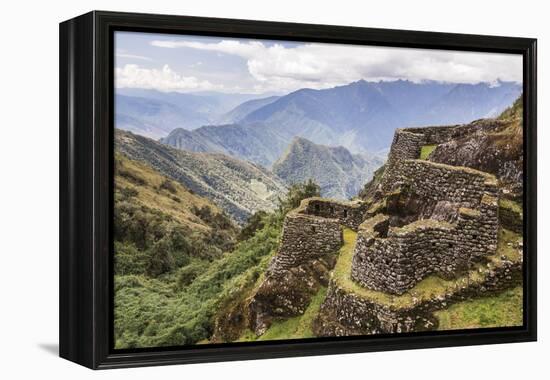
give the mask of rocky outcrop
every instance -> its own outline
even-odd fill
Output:
[[[248,305],[248,314],[249,328],[258,335],[262,335],[270,326],[274,319],[293,317],[304,313],[312,298],[322,286],[328,286],[330,272],[336,260],[336,255],[332,254],[312,259],[304,263],[279,272],[268,272],[265,279],[257,290]]]
[[[480,120],[462,127],[464,133],[460,133],[445,141],[437,142],[438,146],[430,155],[429,160],[435,162],[465,166],[493,174],[499,179],[503,193],[520,202],[523,191],[523,116],[522,96],[514,104],[496,119]]]

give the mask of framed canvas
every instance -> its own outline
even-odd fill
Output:
[[[60,24],[60,356],[93,369],[531,341],[536,340],[536,39],[422,32],[319,25],[93,11]]]

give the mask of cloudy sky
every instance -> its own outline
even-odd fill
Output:
[[[521,55],[378,47],[316,43],[303,43],[245,39],[168,35],[130,32],[117,32],[115,36],[115,84],[117,88],[140,88],[182,92],[215,91],[231,93],[286,93],[302,88],[327,88],[345,84],[362,79],[369,81],[407,79],[416,82],[429,80],[460,83],[490,82],[496,84],[498,80],[522,82],[522,59]]]

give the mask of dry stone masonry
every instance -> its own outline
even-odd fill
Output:
[[[472,169],[455,167],[418,160],[402,160],[393,171],[394,182],[390,188],[391,196],[397,203],[395,210],[399,215],[372,218],[365,221],[360,226],[353,259],[352,278],[367,288],[395,294],[402,294],[430,274],[434,273],[448,278],[461,271],[469,269],[471,265],[483,257],[494,253],[497,245],[498,223],[498,189],[493,176]],[[411,221],[401,226],[402,220]]]
[[[259,335],[266,331],[273,318],[295,316],[304,312],[312,297],[322,285],[330,287],[314,327],[317,335],[346,335],[431,330],[438,324],[432,312],[459,300],[487,291],[496,291],[520,282],[522,262],[499,260],[488,272],[471,283],[468,277],[475,264],[494,259],[497,248],[499,228],[499,192],[497,180],[493,175],[469,168],[442,164],[418,159],[423,145],[440,144],[473,132],[478,121],[465,126],[414,128],[396,130],[383,177],[373,199],[366,201],[342,202],[319,198],[305,199],[297,209],[288,213],[284,222],[282,239],[277,253],[270,264],[264,280],[249,304],[250,327]],[[347,277],[353,286],[345,286],[329,276],[344,242],[342,230],[345,226],[357,233]],[[416,285],[430,275],[436,275],[447,281],[463,281],[466,273],[468,279],[435,298],[416,299],[414,291]],[[399,304],[389,300],[405,299]]]
[[[302,314],[313,296],[321,286],[328,286],[329,274],[335,263],[337,254],[343,243],[342,226],[347,226],[356,229],[363,219],[366,205],[360,202],[350,204],[319,198],[310,198],[302,201],[298,208],[289,212],[284,220],[282,236],[278,251],[269,266],[265,278],[249,304],[249,314],[250,328],[260,335],[268,328],[274,318],[286,318]]]
[[[268,270],[268,274],[276,274],[301,264],[306,263],[316,258],[320,258],[335,254],[343,244],[342,226],[346,226],[352,229],[356,230],[364,219],[367,204],[360,202],[347,203],[315,197],[303,200],[298,208],[288,213],[284,221],[282,238],[279,249]]]

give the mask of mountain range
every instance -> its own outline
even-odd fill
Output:
[[[344,199],[354,196],[382,163],[383,151],[390,145],[395,128],[409,126],[442,125],[465,123],[477,119],[498,115],[520,95],[522,86],[511,82],[464,84],[429,82],[416,83],[404,80],[371,82],[362,80],[346,85],[322,90],[302,89],[283,96],[270,96],[258,99],[257,95],[204,93],[198,94],[164,93],[152,90],[118,90],[116,100],[116,127],[134,132],[132,139],[143,145],[153,146],[157,153],[145,161],[164,159],[151,166],[180,181],[189,188],[211,199],[236,219],[241,221],[258,209],[274,207],[274,201],[287,184],[312,178],[319,183],[323,196]],[[153,137],[164,136],[157,141],[141,139],[139,135]],[[209,183],[211,175],[218,175],[215,184]],[[143,148],[139,155],[148,156]],[[246,173],[244,180],[239,172]],[[162,171],[156,167],[162,163]],[[258,177],[252,186],[254,176]]]
[[[239,105],[219,118],[218,121],[219,124],[232,124],[240,121],[248,115],[256,110],[274,102],[280,98],[280,96],[272,96],[268,97],[250,100],[243,103]]]
[[[374,171],[384,163],[381,157],[370,157],[363,154],[352,154],[344,147],[332,147],[314,144],[307,139],[296,137],[282,156],[273,164],[272,171],[290,184],[312,179],[320,186],[321,196],[338,199],[348,199],[356,196],[365,183],[371,179]]]
[[[218,119],[230,124],[215,126],[204,126],[189,132],[186,127],[173,129],[162,141],[167,144],[190,150],[223,152],[267,166],[271,165],[283,152],[295,136],[303,137],[317,144],[333,146],[342,146],[354,153],[365,152],[380,152],[389,147],[395,129],[401,127],[459,124],[481,118],[497,116],[521,94],[521,85],[511,82],[467,84],[456,84],[433,82],[416,83],[404,80],[372,82],[362,80],[345,85],[323,90],[302,89],[283,96],[274,96],[247,101]],[[240,135],[240,139],[235,139],[235,134]]]
[[[222,120],[231,120],[231,115],[225,116],[227,112],[238,109],[240,105],[244,105],[247,101],[266,95],[246,94],[229,94],[213,92],[186,93],[172,92],[164,92],[148,89],[137,89],[123,88],[117,90],[115,96],[115,116],[117,128],[134,132],[149,137],[157,139],[165,136],[176,128],[194,129],[204,125],[217,124]]]
[[[292,140],[282,136],[273,128],[266,128],[264,124],[256,123],[250,124],[233,124],[213,126],[205,126],[191,131],[180,128],[174,130],[166,137],[158,140],[163,143],[184,150],[198,152],[218,152],[253,162],[268,168],[278,159]]]
[[[286,194],[286,186],[282,180],[265,169],[258,165],[221,154],[217,153],[199,153],[180,150],[166,145],[149,138],[126,131],[116,130],[115,135],[115,143],[116,151],[123,154],[131,160],[142,162],[164,175],[178,182],[194,193],[209,199],[240,223],[244,222],[253,213],[260,210],[270,210],[276,207],[278,198]]]

